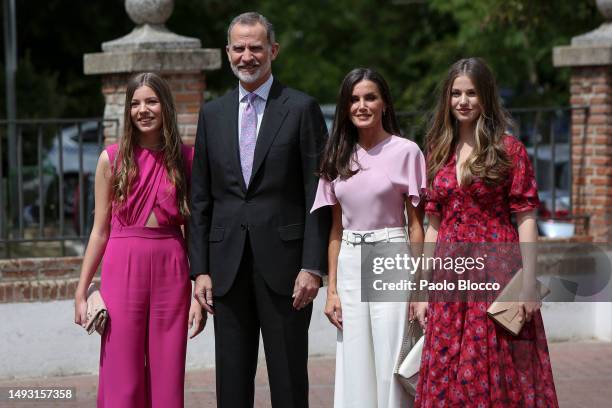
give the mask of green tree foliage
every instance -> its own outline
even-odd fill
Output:
[[[16,1],[17,13],[18,70],[16,80],[17,102],[17,113],[20,118],[101,116],[104,104],[100,89],[100,77],[83,75],[83,54],[101,51],[101,43],[127,34],[133,25],[125,12],[122,0],[88,1],[46,0]],[[0,100],[0,117],[6,117],[4,92]],[[4,90],[4,65],[1,66],[1,82]],[[1,59],[4,63],[4,48]]]
[[[552,50],[554,46],[568,44],[573,36],[594,29],[602,21],[593,1],[545,0],[433,0],[426,1],[322,0],[307,3],[287,0],[261,1],[261,10],[276,22],[284,50],[276,64],[281,78],[287,82],[306,89],[324,101],[333,101],[343,75],[355,66],[371,66],[381,71],[387,78],[399,108],[405,110],[422,110],[431,108],[435,95],[434,90],[450,65],[460,58],[477,55],[487,60],[495,72],[510,104],[514,106],[565,104],[567,100],[568,71],[552,67]]]
[[[334,102],[342,79],[352,68],[363,66],[375,68],[384,75],[396,98],[409,85],[421,80],[424,65],[414,58],[415,51],[441,39],[441,34],[453,29],[453,22],[443,19],[441,14],[420,5],[408,7],[387,1],[359,0],[318,0],[307,5],[289,0],[263,2],[261,10],[276,21],[282,46],[281,54],[277,63],[281,79],[288,83],[299,84],[325,102]],[[405,100],[401,105],[405,108],[418,106],[415,101]]]
[[[227,26],[233,16],[245,11],[259,10],[275,24],[282,51],[274,65],[274,74],[285,83],[314,95],[322,103],[333,103],[343,76],[354,67],[369,66],[379,70],[388,81],[399,110],[425,110],[431,108],[435,95],[434,90],[450,64],[464,56],[480,56],[487,60],[496,73],[506,99],[511,106],[567,104],[568,70],[553,68],[551,55],[553,46],[569,44],[571,37],[594,29],[602,21],[593,0],[258,0],[247,3],[239,0],[181,0],[175,2],[175,10],[167,25],[178,34],[200,38],[204,48],[225,48]],[[100,116],[103,108],[99,77],[83,75],[82,54],[100,51],[100,44],[127,34],[134,27],[124,11],[122,0],[84,2],[63,0],[30,0],[17,3],[19,63],[18,82],[18,113],[20,117],[64,116]],[[224,54],[222,69],[208,74],[208,97],[215,97],[236,85]],[[5,116],[4,101],[2,97],[0,116]]]
[[[569,44],[573,36],[587,32],[597,27],[602,21],[593,1],[547,0],[481,0],[477,1],[463,0],[430,0],[431,9],[444,13],[456,22],[458,29],[454,32],[447,33],[447,39],[451,40],[451,47],[447,51],[458,50],[464,55],[474,55],[484,57],[490,64],[497,76],[501,86],[512,93],[510,101],[513,106],[523,106],[567,103],[568,75],[570,71],[552,67],[552,50],[554,46]],[[432,44],[431,54],[443,55],[440,49]]]

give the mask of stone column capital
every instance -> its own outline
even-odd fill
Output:
[[[196,49],[134,50],[84,54],[84,73],[88,75],[103,74],[128,73],[151,71],[162,73],[194,72],[215,70],[221,68],[221,54],[220,49],[210,49],[194,48]]]
[[[569,46],[562,46],[554,47],[553,52],[553,65],[557,67],[588,66],[603,66],[612,65],[612,0],[596,0],[597,7],[606,20],[600,27],[587,33],[573,37]]]

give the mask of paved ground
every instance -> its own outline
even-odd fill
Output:
[[[556,387],[561,408],[606,408],[612,406],[612,343],[596,342],[552,343],[550,347]],[[0,401],[1,408],[53,407],[95,407],[97,376],[84,376],[44,378],[22,380],[0,381],[0,387],[14,386],[23,387],[43,386],[68,387],[77,387],[77,401],[68,403],[30,403],[26,402],[12,403]],[[333,393],[334,359],[329,358],[311,358],[310,363],[310,408],[323,408],[332,407]],[[186,408],[215,407],[214,382],[214,370],[199,370],[188,372],[186,382]],[[270,407],[265,366],[258,370],[256,381],[256,408]]]

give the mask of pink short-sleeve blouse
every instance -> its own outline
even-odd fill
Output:
[[[410,196],[413,207],[418,205],[426,187],[426,173],[424,156],[418,146],[412,141],[392,135],[367,151],[357,144],[355,153],[361,169],[353,176],[344,180],[337,178],[331,182],[320,177],[316,197],[311,212],[319,208],[339,202],[342,208],[342,228],[359,231],[365,231],[391,227],[401,227],[405,225],[404,204],[406,198]],[[358,169],[356,163],[353,168]]]

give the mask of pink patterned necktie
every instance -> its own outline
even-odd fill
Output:
[[[254,93],[250,93],[245,96],[247,105],[242,114],[239,145],[242,172],[246,185],[248,186],[251,175],[256,142],[257,132],[257,113],[254,106],[254,103],[258,95]]]

